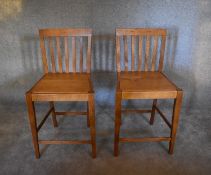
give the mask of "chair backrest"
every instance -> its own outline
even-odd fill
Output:
[[[40,42],[44,71],[46,73],[51,72],[56,73],[56,72],[60,73],[65,72],[67,73],[72,72],[85,72],[90,73],[91,67],[91,49],[92,29],[75,29],[69,28],[71,29],[43,29],[39,30]],[[86,60],[85,58],[86,55]]]
[[[166,37],[167,32],[166,29],[136,28],[128,28],[126,29],[122,28],[120,29],[116,29],[116,64],[117,72],[126,71],[162,71],[163,66],[164,56]]]

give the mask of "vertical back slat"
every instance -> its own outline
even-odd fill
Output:
[[[167,31],[166,29],[154,28],[118,28],[120,29],[116,29],[116,52],[117,70],[118,72],[125,71],[162,71],[163,66],[164,62],[164,56],[166,40]],[[122,69],[121,52],[122,50],[124,55],[123,58],[124,62],[123,63],[124,65]],[[128,51],[130,43],[131,43],[131,47],[129,51]],[[130,36],[132,40],[128,41],[128,39]],[[123,44],[120,42],[122,42],[121,38],[123,38]],[[127,54],[131,51],[130,55]],[[131,67],[129,66],[130,64],[131,62]],[[158,61],[159,65],[157,66]],[[137,60],[136,62],[136,58],[137,56]],[[161,39],[161,44],[160,42]],[[135,65],[138,64],[137,66]]]
[[[68,41],[68,37],[64,37],[65,53],[65,61],[66,69],[66,73],[69,73],[69,54]]]
[[[166,41],[166,35],[163,35],[162,38],[161,43],[160,58],[159,62],[159,66],[158,70],[161,71],[162,71],[163,67],[164,58],[164,54]]]
[[[142,36],[140,34],[139,39],[139,47],[138,60],[138,71],[141,71],[142,61],[142,51],[143,47],[142,42],[143,44],[142,40]]]
[[[145,71],[148,71],[148,64],[150,52],[150,37],[148,34],[146,37],[146,47],[145,60],[145,65],[144,68],[145,66]]]
[[[50,53],[51,58],[52,72],[55,73],[56,71],[55,64],[54,51],[52,43],[52,37],[49,37],[49,41],[48,39],[49,43]]]
[[[158,40],[158,36],[154,36],[153,52],[152,55],[152,65],[151,70],[154,71],[155,71],[156,60],[157,54]]]
[[[76,39],[73,35],[72,40],[72,71],[75,72],[76,72]]]
[[[135,42],[136,36],[132,36],[131,45],[131,70],[134,71],[135,67]]]
[[[58,58],[59,68],[59,72],[62,73],[62,59],[61,55],[60,42],[60,37],[56,37],[56,43]]]
[[[75,29],[70,28],[68,29],[39,29],[40,45],[42,55],[43,67],[45,73],[51,72],[53,73],[57,73],[55,72],[61,73],[66,72],[64,73],[77,72],[83,72],[85,68],[84,61],[86,62],[86,72],[90,74],[91,68],[91,45],[92,33],[92,29],[79,28]],[[88,44],[83,40],[88,37]],[[86,57],[86,59],[84,55],[85,48],[86,46],[86,54],[85,52]],[[71,43],[69,43],[69,37],[71,37]],[[78,39],[76,38],[80,38],[79,42],[77,41]],[[47,51],[47,54],[45,50],[49,51],[49,54],[48,53]],[[48,62],[48,56],[49,55],[49,60]],[[72,47],[70,52],[70,47]],[[78,49],[80,53],[76,53],[78,52]],[[48,50],[47,50],[47,46],[48,46]],[[83,43],[85,42],[86,44]]]
[[[48,71],[48,67],[46,55],[45,43],[44,42],[44,37],[40,37],[40,44],[42,56],[44,70],[45,73],[49,72]]]
[[[120,37],[118,36],[116,36],[116,62],[117,68],[116,66],[117,72],[118,72],[122,71],[121,70],[120,55]]]
[[[125,70],[128,71],[128,49],[127,36],[123,36],[124,44],[124,60]]]
[[[83,37],[80,37],[80,72],[83,72]]]
[[[91,69],[91,36],[88,36],[88,42],[87,55],[87,67],[86,70],[87,68],[87,73],[90,73]]]

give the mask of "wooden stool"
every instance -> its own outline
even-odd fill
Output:
[[[119,142],[150,142],[169,141],[169,154],[173,154],[173,151],[176,137],[176,133],[179,119],[179,115],[182,102],[182,97],[183,93],[181,89],[177,88],[177,86],[170,81],[162,71],[164,58],[164,54],[166,38],[167,31],[164,29],[129,29],[116,29],[116,58],[118,79],[116,91],[115,112],[115,119],[114,154],[116,156],[118,156],[119,150]],[[128,112],[151,113],[150,124],[153,124],[154,120],[155,112],[156,110],[171,130],[170,137],[159,137],[137,138],[120,138],[119,133],[120,133],[121,117],[121,112]],[[127,109],[121,110],[121,104],[122,100],[128,100],[131,99],[153,99],[153,104],[152,109],[146,110],[131,110]],[[174,99],[173,115],[172,120],[172,124],[169,122],[160,110],[157,105],[157,99]],[[131,55],[130,63],[129,65],[128,48],[128,38],[131,38]],[[121,46],[124,46],[124,59],[120,59],[120,54]],[[137,60],[135,65],[135,58],[137,54]],[[157,58],[159,55],[159,61]],[[121,42],[122,38],[124,40]],[[158,52],[158,47],[160,49]],[[138,48],[138,51],[135,49]]]
[[[42,53],[42,57],[45,75],[26,93],[26,99],[28,108],[28,112],[32,135],[33,142],[35,153],[36,158],[40,158],[39,144],[91,144],[92,148],[92,157],[95,158],[96,156],[96,139],[95,122],[94,93],[93,89],[90,75],[91,65],[91,49],[92,29],[44,29],[39,31],[40,39],[40,44]],[[87,116],[87,125],[90,126],[90,132],[91,140],[39,140],[38,136],[38,132],[50,114],[52,114],[52,119],[54,127],[58,126],[56,118],[56,115],[83,115]],[[55,112],[54,101],[87,101],[87,111],[75,112]],[[37,101],[42,101],[49,102],[50,108],[49,110],[39,125],[37,125],[36,118],[34,102],[39,102]],[[70,72],[69,45],[69,39],[71,39],[72,53],[72,69]],[[80,42],[78,42],[80,47],[79,50],[79,61],[78,67],[77,65],[77,58],[76,54],[77,50],[77,41],[78,37]],[[86,53],[86,70],[84,70],[84,65],[83,61],[84,53],[83,53],[85,49]],[[62,58],[61,49],[60,45],[61,45],[63,40],[64,48],[64,59]],[[47,50],[49,48],[50,58],[48,58]],[[53,53],[57,52],[57,56]],[[77,72],[77,66],[79,69]]]

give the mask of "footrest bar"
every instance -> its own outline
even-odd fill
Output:
[[[50,108],[46,115],[45,115],[43,119],[40,123],[37,128],[37,131],[39,131],[44,123],[45,123],[46,120],[52,111],[53,110],[53,106],[52,108]]]
[[[122,112],[127,113],[150,113],[153,111],[151,110],[146,110],[148,109],[144,110],[132,109],[123,109]]]
[[[41,144],[91,144],[91,141],[89,140],[39,140],[38,143]]]
[[[155,108],[160,115],[162,119],[163,119],[170,129],[172,128],[171,124],[170,123],[166,117],[165,116],[156,105]]]
[[[82,112],[73,111],[69,112],[55,112],[56,115],[87,115],[87,112]]]
[[[119,141],[122,142],[156,142],[165,141],[169,141],[172,139],[169,137],[149,137],[147,138],[120,138]]]

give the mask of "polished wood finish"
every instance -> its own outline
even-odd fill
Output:
[[[93,91],[92,90],[89,83],[90,79],[89,80],[90,75],[85,73],[67,73],[69,74],[63,73],[47,73],[40,79],[38,84],[35,85],[32,89],[33,93],[36,94],[45,94],[47,93],[52,94],[56,93],[60,94],[69,93],[67,94],[78,93],[87,93],[91,91]]]
[[[92,157],[95,158],[96,156],[96,137],[95,122],[95,109],[94,98],[94,94],[89,94],[89,98],[88,102],[89,102],[88,108],[89,112],[89,116],[90,132],[91,137],[92,153]]]
[[[91,69],[91,47],[92,43],[91,36],[88,36],[88,43],[87,56],[87,67],[86,65],[87,69],[87,73],[90,73]]]
[[[152,57],[152,62],[151,71],[155,71],[155,68],[156,64],[155,66],[156,62],[156,60],[158,45],[158,36],[155,36],[154,39],[154,43]]]
[[[32,94],[32,100],[35,101],[44,101],[42,102],[47,101],[70,101],[71,98],[71,101],[88,101],[88,95],[87,93],[81,94],[58,94],[60,95],[56,94],[57,93],[53,94]],[[58,98],[59,95],[59,99]]]
[[[44,37],[40,37],[40,45],[41,49],[42,59],[44,71],[44,73],[47,73],[48,71],[48,66],[47,62],[46,51]],[[51,55],[53,53],[51,50]],[[52,49],[52,47],[49,48]],[[52,56],[51,57],[52,59]],[[52,64],[53,66],[53,63]]]
[[[39,148],[38,139],[38,131],[37,126],[36,115],[34,106],[34,102],[32,100],[31,95],[30,93],[26,93],[26,101],[28,108],[28,114],[31,130],[33,144],[36,158],[39,158],[40,156]]]
[[[128,44],[127,37],[128,36],[125,36],[123,37],[124,41],[124,59],[125,67],[125,71],[128,71],[128,46],[127,42]]]
[[[84,71],[83,70],[83,39],[84,38],[80,37],[80,72]]]
[[[117,72],[120,72],[121,68],[120,59],[120,47],[116,47],[116,66]],[[120,46],[120,37],[118,36],[116,36],[116,46]]]
[[[131,45],[132,45],[131,48],[131,71],[134,71],[135,69],[135,41],[136,37],[134,36],[132,36]]]
[[[70,72],[69,71],[69,51],[68,47],[69,49],[68,44],[68,37],[66,37],[64,38],[65,50],[65,59],[66,69],[66,73]]]
[[[153,28],[149,29],[150,28],[146,29],[148,28],[144,29],[146,28],[119,28],[117,29],[116,30],[116,36],[122,36],[127,35],[134,36],[132,35],[138,36],[143,35],[141,36],[146,35],[144,36],[148,35],[151,35],[166,36],[166,29]]]
[[[26,100],[28,108],[28,112],[32,135],[32,137],[35,153],[36,158],[40,158],[39,144],[90,144],[92,147],[92,157],[95,158],[96,156],[96,138],[95,123],[94,92],[91,80],[90,69],[91,71],[91,41],[92,33],[91,29],[44,29],[39,31],[40,37],[40,46],[41,48],[44,72],[45,73],[37,83],[26,93]],[[87,115],[87,124],[90,129],[90,140],[38,140],[38,132],[46,121],[50,114],[52,114],[52,122],[54,127],[58,126],[56,116],[77,115]],[[54,101],[85,101],[87,104],[87,111],[70,111],[66,112],[60,111],[55,111]],[[49,103],[50,108],[38,126],[36,122],[35,108],[34,103],[37,101],[45,101]],[[79,59],[80,63],[79,69],[77,69],[77,57],[76,52],[77,50],[76,39],[78,36],[80,39],[80,55]],[[72,64],[71,62],[72,67],[70,70],[69,38],[71,36],[72,44]],[[83,50],[86,49],[87,53],[86,63],[86,71],[83,70]],[[86,37],[88,41],[88,44],[86,48],[83,48],[83,37]],[[50,57],[51,58],[47,59],[47,49],[49,49]],[[48,48],[45,41],[45,40],[48,40]],[[63,44],[64,49],[60,48]],[[64,50],[64,54],[60,53]],[[50,59],[50,63],[46,61]]]
[[[55,61],[54,55],[54,51],[52,43],[52,39],[53,38],[49,37],[49,44],[50,50],[51,60],[52,72],[55,73],[56,72]]]
[[[80,36],[78,37],[85,36],[92,36],[92,29],[76,28],[78,29],[70,28],[66,29],[40,29],[39,31],[40,37],[50,37],[61,36],[59,37],[64,36]]]
[[[177,90],[177,87],[170,83],[162,73],[158,72],[147,72],[142,71],[144,72],[121,72],[120,75],[119,79],[120,83],[120,89],[125,92],[144,92],[148,91],[149,92],[154,91],[152,92],[161,91],[169,91],[173,93],[173,92]]]
[[[79,72],[85,72],[83,69],[83,59],[85,59],[86,59],[86,72],[90,74],[91,66],[91,44],[92,30],[90,29],[41,29],[43,30],[39,30],[40,40],[40,44],[42,56],[44,71],[46,73],[52,72],[53,73],[57,72],[60,73]],[[77,60],[77,48],[76,41],[78,37],[80,40],[80,44],[79,46],[80,52],[79,54],[80,60],[79,59],[80,65],[78,70],[76,69],[77,65],[76,66]],[[87,55],[86,58],[84,58],[83,53],[83,39],[85,39],[86,37],[88,41],[88,45],[86,48]],[[69,45],[69,37],[71,40],[72,46],[71,51],[71,55],[72,61],[71,65],[72,72],[70,69],[70,64]],[[64,46],[64,60],[62,57],[61,51],[61,47],[62,43]],[[50,63],[48,63],[47,58],[47,53],[48,49],[50,53]],[[58,61],[58,70],[56,70],[56,66],[55,65]],[[48,39],[48,46],[45,42],[46,39]],[[54,44],[53,39],[55,39],[55,46],[52,44]],[[57,55],[54,54],[57,53]],[[65,65],[64,67],[62,66]],[[64,68],[65,70],[62,69]]]
[[[122,101],[121,96],[122,96],[121,92],[116,92],[115,108],[115,128],[114,143],[114,155],[117,156],[118,156],[119,152],[119,135],[120,131],[121,119],[121,99]]]
[[[138,54],[139,52],[138,57],[138,71],[141,71],[142,59],[142,51],[143,47],[142,36],[139,36],[139,50]]]
[[[162,71],[163,67],[164,57],[164,53],[166,41],[166,37],[164,34],[162,37],[161,44],[160,57],[159,62],[159,66],[158,70],[161,71]]]
[[[59,68],[59,72],[62,73],[62,60],[60,46],[60,37],[56,37],[56,43],[58,58]]]
[[[135,40],[137,36],[139,38],[138,45],[138,67],[137,71],[142,71],[142,64],[144,64],[143,67],[144,67],[144,71],[150,71],[148,70],[155,71],[156,69],[156,60],[158,49],[158,43],[160,40],[161,44],[160,50],[158,70],[162,72],[163,64],[165,47],[166,39],[167,32],[166,29],[116,29],[116,56],[117,68],[117,72],[124,71],[128,71],[128,66],[129,62],[128,58],[128,47],[129,49],[128,42],[128,38],[131,38],[131,67],[130,71],[135,71],[137,70],[134,70],[134,64]],[[123,38],[124,50],[124,69],[121,69],[120,47],[120,38]],[[151,39],[153,39],[153,49],[150,48],[152,47]],[[145,50],[143,53],[143,45],[145,45]],[[145,53],[145,55],[142,60],[142,54]],[[150,55],[152,55],[152,59],[149,59]],[[150,54],[151,50],[152,50],[152,54]],[[152,65],[151,67],[150,69],[150,65]]]
[[[172,154],[173,152],[178,124],[182,100],[182,90],[178,88],[175,84],[170,81],[166,75],[162,72],[164,59],[165,47],[167,31],[164,29],[148,29],[131,28],[127,29],[116,29],[116,57],[117,79],[116,97],[115,106],[115,124],[114,147],[114,155],[118,157],[119,151],[119,142],[150,142],[169,141],[169,154]],[[121,112],[127,113],[132,112],[151,113],[150,122],[151,126],[154,123],[155,113],[158,112],[163,120],[171,130],[171,134],[170,137],[160,137],[138,138],[120,138]],[[152,110],[147,110],[125,109],[121,110],[121,101],[130,99],[152,99],[153,101]],[[158,99],[175,99],[174,106],[173,115],[171,124],[157,106]],[[124,58],[120,57],[121,43],[123,37],[124,53]],[[130,48],[128,41],[128,38],[131,38],[131,57],[128,56],[128,48]],[[123,60],[125,66],[121,68],[121,59]],[[136,47],[135,42],[136,38],[138,38],[138,46]],[[138,56],[137,61],[135,61],[135,52]],[[131,63],[131,69],[128,68],[129,63]],[[139,48],[136,53],[134,48]],[[133,64],[136,62],[138,64],[137,67]],[[160,49],[158,52],[158,47]]]
[[[76,72],[76,41],[75,37],[72,37],[72,68],[73,72]]]
[[[150,36],[147,36],[146,39],[146,48],[145,61],[144,67],[145,71],[149,71],[148,70],[149,64],[148,66],[149,62],[148,64],[149,60],[150,48]]]
[[[172,120],[172,124],[171,135],[170,133],[171,140],[169,146],[169,154],[173,154],[175,141],[176,139],[176,134],[179,120],[179,116],[181,108],[182,102],[183,92],[180,90],[179,89],[177,96],[178,97],[174,100],[173,115]]]

